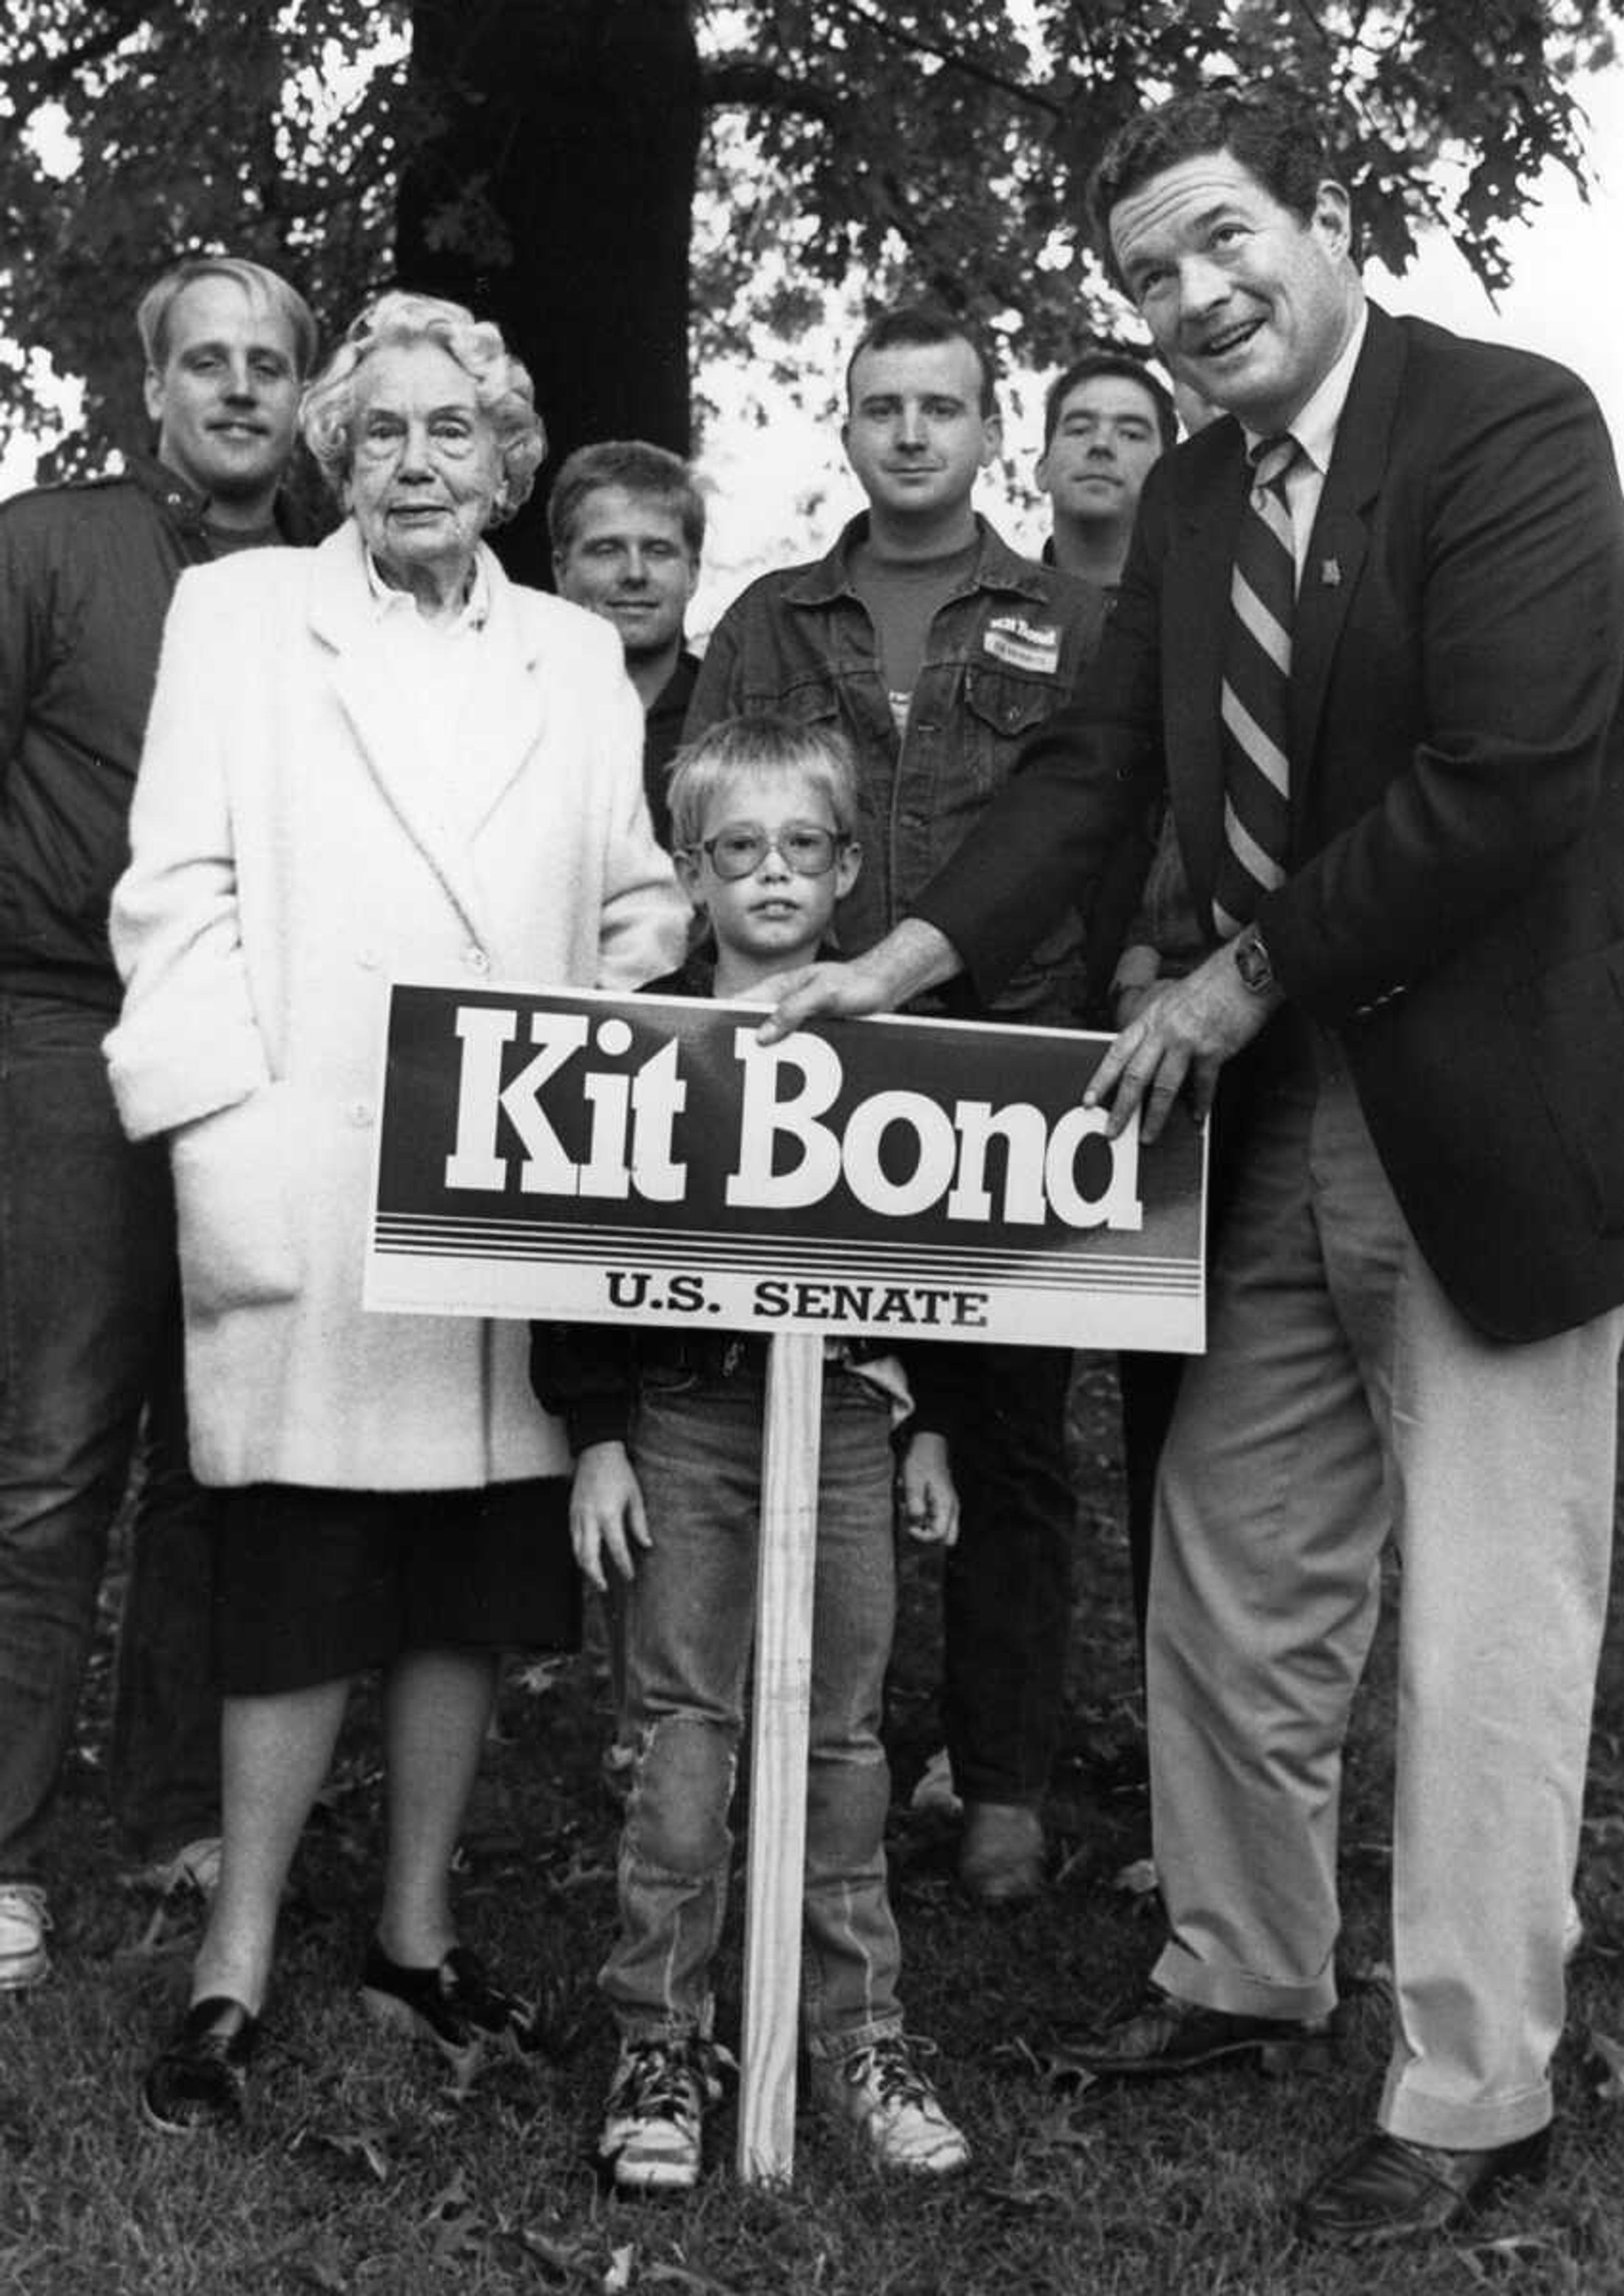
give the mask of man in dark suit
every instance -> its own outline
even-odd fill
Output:
[[[1624,1273],[1624,515],[1606,433],[1589,394],[1563,369],[1370,308],[1354,265],[1349,207],[1311,119],[1274,90],[1180,98],[1124,129],[1096,175],[1093,202],[1116,271],[1171,368],[1230,414],[1164,458],[1148,480],[1118,610],[1080,701],[1040,734],[1006,792],[887,942],[849,969],[821,969],[783,1004],[773,1026],[887,1005],[963,966],[987,995],[1051,913],[1095,872],[1126,806],[1165,781],[1212,954],[1157,995],[1115,1041],[1090,1095],[1152,1137],[1181,1090],[1205,1113],[1225,1068],[1247,1129],[1212,1279],[1209,1349],[1186,1375],[1159,1488],[1149,1650],[1155,1853],[1172,1930],[1144,2005],[1100,2037],[1092,2068],[1116,2077],[1179,2073],[1244,2053],[1281,2063],[1313,2047],[1334,2004],[1336,1816],[1342,1739],[1376,1612],[1378,1554],[1390,1534],[1403,1562],[1393,1873],[1394,2046],[1375,2129],[1312,2187],[1298,2211],[1307,2234],[1359,2245],[1448,2226],[1543,2159],[1611,1534]]]

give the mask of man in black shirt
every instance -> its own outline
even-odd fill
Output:
[[[627,669],[645,711],[644,785],[654,831],[664,846],[671,841],[665,790],[668,767],[677,745],[700,664],[684,644],[684,618],[697,586],[705,531],[704,502],[689,467],[677,455],[644,441],[608,441],[581,448],[566,459],[554,485],[547,507],[558,594],[614,623],[622,636]]]

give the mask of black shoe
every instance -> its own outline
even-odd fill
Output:
[[[1280,2020],[1248,2016],[1201,2006],[1152,1990],[1138,2008],[1106,2028],[1095,2040],[1068,2046],[1067,2064],[1099,2079],[1176,2076],[1233,2060],[1250,2058],[1265,2073],[1278,2074],[1322,2063],[1330,2048],[1329,2020]]]
[[[1297,2228],[1304,2237],[1357,2248],[1446,2231],[1474,2213],[1509,2182],[1536,2180],[1544,2174],[1550,2143],[1548,2128],[1523,2139],[1487,2150],[1450,2150],[1419,2144],[1381,2131],[1373,2132],[1334,2166],[1306,2194],[1297,2210]]]
[[[463,1947],[453,1948],[436,1967],[416,1968],[395,1964],[374,1939],[368,1952],[361,1980],[361,1999],[376,2020],[435,2046],[453,2066],[461,2083],[472,2077],[487,2046],[496,2046],[520,2054],[532,2054],[543,2046],[536,2009],[531,2003],[492,1983],[479,1956]]]
[[[191,2134],[201,2128],[234,2127],[242,2120],[247,2070],[259,2040],[260,2022],[237,2001],[219,1996],[204,1998],[190,2007],[175,2035],[145,2073],[141,2090],[144,2116],[151,2126],[168,2134]]]

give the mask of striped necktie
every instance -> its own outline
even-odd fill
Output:
[[[1253,917],[1262,896],[1284,882],[1289,846],[1290,676],[1296,573],[1291,515],[1285,495],[1285,478],[1300,452],[1290,434],[1261,441],[1251,451],[1252,483],[1237,537],[1223,668],[1220,742],[1225,777],[1224,838],[1212,905],[1218,936],[1231,939]]]

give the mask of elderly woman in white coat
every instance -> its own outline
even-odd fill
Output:
[[[391,974],[632,988],[670,967],[683,948],[686,910],[648,824],[640,777],[642,718],[610,625],[508,581],[480,534],[528,495],[544,447],[526,371],[461,306],[392,292],[363,313],[304,401],[302,427],[349,515],[316,551],[258,552],[182,578],[169,619],[111,931],[127,996],[107,1054],[126,1130],[170,1137],[176,1188],[194,1469],[224,1492],[215,1658],[225,1697],[224,1862],[185,2019],[143,2081],[146,2118],[168,2131],[238,2120],[268,1982],[278,1903],[299,1833],[329,1766],[352,1677],[382,1669],[389,1844],[378,1923],[362,1980],[369,2007],[463,2063],[488,2040],[529,2045],[534,2021],[456,1939],[447,1880],[506,1644],[570,1644],[578,1620],[566,1525],[564,1437],[529,1394],[524,1324],[364,1315],[360,1294],[386,987]]]

